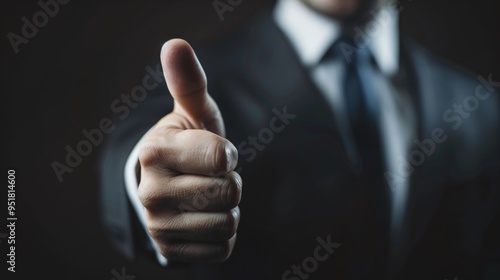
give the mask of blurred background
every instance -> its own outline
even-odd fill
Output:
[[[6,274],[9,280],[28,275],[57,279],[111,279],[115,277],[111,271],[116,270],[119,274],[124,266],[126,273],[140,279],[160,279],[153,277],[162,269],[148,259],[140,259],[131,263],[122,258],[111,248],[100,225],[98,195],[97,164],[100,146],[96,147],[73,172],[64,174],[60,183],[51,166],[53,161],[64,163],[67,145],[74,147],[83,137],[81,130],[98,128],[100,119],[116,117],[109,105],[122,94],[129,94],[133,87],[142,83],[145,67],[156,59],[163,43],[172,37],[181,37],[192,43],[206,42],[230,32],[237,32],[238,28],[261,10],[271,7],[274,1],[245,0],[231,12],[225,12],[222,22],[213,6],[213,1],[70,1],[64,5],[59,5],[60,10],[25,44],[20,44],[17,55],[8,39],[8,33],[22,34],[23,16],[31,21],[34,14],[41,9],[37,1],[2,0],[0,4],[2,45],[1,63],[1,95],[4,148],[1,173],[7,178],[7,169],[15,169],[17,177],[16,278],[12,273]],[[500,80],[500,26],[498,22],[500,2],[492,0],[460,1],[429,0],[401,1],[400,25],[403,34],[413,38],[433,53],[478,75],[493,74],[494,80]],[[7,241],[1,238],[0,275],[7,273],[6,254]],[[161,279],[183,279],[182,271],[170,270]],[[2,204],[2,221],[5,221],[6,204]],[[1,201],[6,201],[7,196],[4,190]],[[0,234],[8,231],[1,225]]]

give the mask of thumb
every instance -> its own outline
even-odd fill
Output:
[[[196,128],[208,130],[224,137],[224,126],[221,114],[215,102],[210,96],[207,91],[207,86],[206,77],[202,67],[190,45],[185,41],[181,39],[173,39],[168,41],[163,45],[160,56],[165,79],[169,90],[174,100],[174,112],[187,118]]]

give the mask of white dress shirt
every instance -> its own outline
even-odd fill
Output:
[[[363,43],[355,47],[367,47],[376,61],[376,65],[373,71],[376,76],[375,81],[379,94],[381,135],[387,171],[396,171],[401,163],[400,158],[407,158],[412,141],[415,137],[414,113],[408,95],[395,89],[391,82],[391,78],[399,71],[399,45],[397,12],[389,7],[372,14],[372,19],[364,26],[352,27],[358,35],[361,31],[365,34]],[[347,135],[349,130],[342,89],[342,80],[344,69],[342,61],[338,58],[321,61],[325,54],[341,34],[342,25],[337,21],[317,13],[306,6],[299,0],[279,0],[275,7],[273,16],[276,23],[288,38],[305,68],[309,70],[312,79],[328,102],[336,118],[337,124],[342,133],[344,142],[349,141]],[[391,231],[394,237],[398,235],[404,214],[408,190],[408,180],[404,177],[403,180],[395,180],[388,182],[392,195]],[[141,223],[145,226],[145,210],[138,198],[137,188],[138,184],[135,172],[138,156],[138,144],[129,156],[125,169],[125,182],[128,195]],[[166,265],[167,261],[158,251],[150,238],[152,245],[156,252],[158,260],[162,265]]]

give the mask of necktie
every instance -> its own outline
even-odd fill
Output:
[[[374,202],[376,217],[377,232],[365,234],[377,234],[377,248],[372,256],[375,261],[369,261],[374,269],[384,269],[376,262],[383,262],[387,252],[390,215],[390,205],[388,187],[383,176],[385,166],[383,157],[379,124],[380,109],[376,84],[375,70],[368,47],[364,46],[357,46],[346,37],[342,37],[332,48],[333,52],[344,64],[345,75],[343,81],[344,100],[350,131],[350,138],[355,149],[355,162],[353,162],[353,169],[357,175],[358,181],[366,187]]]
[[[354,165],[355,169],[362,172],[365,176],[370,175],[377,177],[383,174],[379,168],[383,168],[383,160],[381,150],[381,142],[378,124],[379,108],[377,97],[377,91],[374,80],[375,77],[371,63],[371,57],[367,47],[361,46],[356,48],[354,43],[346,37],[342,37],[333,47],[335,53],[343,63],[345,71],[344,75],[343,84],[345,106],[351,134],[355,146],[356,154]]]

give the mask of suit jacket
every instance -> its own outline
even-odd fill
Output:
[[[402,245],[398,247],[395,259],[389,255],[387,229],[383,227],[377,214],[382,206],[373,190],[374,186],[351,168],[331,109],[302,66],[288,41],[272,20],[268,12],[230,36],[202,48],[195,48],[207,74],[209,91],[219,105],[226,125],[227,137],[240,151],[239,165],[244,184],[240,207],[242,215],[235,248],[229,260],[221,264],[193,265],[189,268],[193,279],[452,279],[500,279],[500,229],[499,94],[491,93],[476,106],[473,99],[481,82],[476,77],[445,64],[408,40],[401,43],[401,74],[395,83],[402,83],[411,94],[418,121],[417,133],[419,141],[431,137],[436,128],[442,129],[447,137],[409,173],[410,191]],[[164,85],[149,96],[108,138],[102,153],[101,168],[103,224],[115,246],[127,257],[133,257],[144,232],[134,224],[135,217],[125,192],[123,171],[126,159],[139,138],[160,118],[172,110],[172,101]],[[270,120],[284,110],[293,116],[281,131],[269,134]],[[326,242],[341,244],[323,260],[317,260],[314,250]],[[443,116],[455,103],[460,104],[471,102],[466,108],[473,108],[466,117],[453,112]],[[266,133],[266,142],[258,150],[248,145],[248,137]],[[294,265],[302,267],[302,275],[293,274]],[[484,86],[479,93],[488,94]]]

